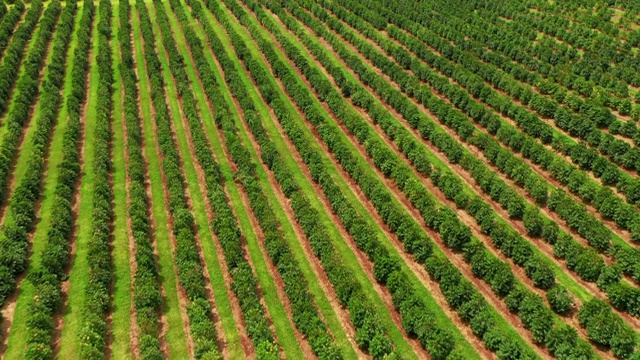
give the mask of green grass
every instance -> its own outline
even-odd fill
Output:
[[[7,177],[6,192],[7,196],[6,209],[7,215],[4,220],[10,223],[14,220],[9,216],[11,205],[10,198],[15,187],[19,186],[20,182],[28,170],[28,160],[33,150],[33,137],[36,130],[36,119],[38,119],[40,113],[39,100],[31,105],[32,113],[24,124],[22,144],[17,147],[17,152],[14,159],[15,163],[15,168],[13,174]],[[51,63],[52,53],[52,44],[56,32],[55,28],[47,45],[49,50],[42,64],[43,73],[42,80],[47,76],[46,66]],[[0,144],[4,143],[4,136],[7,129],[6,125],[6,115],[0,127]],[[17,89],[18,82],[24,71],[24,66],[21,66],[20,76],[17,80],[13,93],[15,97],[19,92]],[[29,49],[32,47],[38,30],[37,25],[29,44]],[[9,106],[14,107],[14,102],[12,98]],[[12,176],[14,180],[12,189],[10,181]],[[42,81],[38,85],[38,90],[41,90]],[[22,60],[26,60],[27,52]],[[5,115],[11,111],[9,110]]]
[[[429,307],[436,312],[437,321],[442,325],[452,329],[457,343],[462,349],[467,356],[476,356],[475,351],[455,327],[441,310],[438,310],[438,306],[428,292],[420,283],[416,276],[409,269],[407,265],[403,263],[403,268],[408,274],[418,292],[423,298]],[[345,180],[341,178],[340,174],[331,167],[332,175],[347,196],[360,212],[364,216],[372,223],[376,222],[367,212],[363,205],[357,201],[354,195],[350,190]],[[399,254],[397,249],[387,240],[383,243],[392,253]],[[500,326],[505,328],[506,330],[513,331],[507,323],[500,317]],[[248,47],[257,55],[259,50],[256,45],[252,43]],[[312,135],[309,130],[305,126],[304,131],[307,135],[310,141],[314,141]],[[440,250],[436,248],[435,253],[442,256],[445,256]],[[287,104],[294,113],[297,112],[293,105]],[[284,55],[280,54],[280,58],[286,62]],[[302,121],[300,117],[296,115],[297,121]],[[329,161],[325,153],[324,157],[325,161]],[[382,238],[386,238],[381,232]],[[381,231],[377,227],[376,231]]]
[[[558,282],[565,286],[577,297],[584,302],[592,298],[592,294],[586,290],[576,281],[570,276],[558,265],[554,261],[549,262],[555,273]],[[409,125],[407,126],[414,139],[419,145],[433,166],[441,171],[450,171],[450,165],[444,162],[431,152],[427,147],[422,144],[426,141],[416,135]],[[287,37],[294,42],[299,49],[303,52],[308,59],[311,59],[306,49],[291,33],[287,32]],[[469,195],[476,195],[475,191],[465,183],[462,183],[464,191]],[[360,82],[350,72],[346,71],[345,75],[348,80],[355,82]],[[341,65],[333,53],[328,53],[334,65]],[[539,256],[546,257],[546,255],[536,247],[534,242],[533,251]],[[373,93],[374,102],[383,105]],[[438,121],[434,120],[436,127],[443,128]],[[304,29],[305,33],[313,37],[315,36],[309,33],[308,29]],[[318,46],[321,43],[316,39],[315,41]],[[404,122],[402,119],[398,122]],[[508,221],[502,220],[508,224]],[[278,26],[282,28],[279,23]]]
[[[78,336],[81,325],[82,308],[85,296],[85,289],[89,279],[87,256],[87,245],[92,233],[93,196],[94,140],[96,113],[94,112],[96,105],[99,74],[96,58],[97,54],[98,37],[97,24],[100,17],[96,8],[93,26],[89,81],[90,85],[87,98],[88,104],[84,117],[84,156],[82,168],[82,178],[79,189],[80,195],[77,219],[77,231],[75,241],[76,249],[69,277],[68,301],[63,316],[63,327],[60,340],[59,358],[64,359],[74,358],[79,352],[79,346]]]
[[[36,25],[32,32],[31,37],[27,42],[27,44],[24,49],[23,56],[19,65],[20,69],[10,96],[5,113],[0,116],[0,143],[2,140],[7,130],[6,123],[7,115],[15,105],[13,98],[18,94],[17,87],[18,81],[22,76],[24,72],[24,64],[31,50],[35,46],[38,30],[38,25]],[[17,30],[24,21],[24,17],[30,8],[30,4],[26,4],[22,19],[18,23],[14,31]],[[47,4],[43,3],[43,8],[40,15],[41,20],[46,9]],[[13,36],[7,46],[8,49],[10,43],[14,40]],[[50,53],[46,55],[49,57]]]
[[[271,190],[266,175],[261,168],[258,168],[261,184],[266,193],[272,207],[276,212],[277,217],[283,226],[283,230],[297,260],[301,267],[310,286],[311,292],[315,299],[328,325],[345,354],[355,357],[355,353],[351,347],[338,320],[325,295],[319,285],[318,280],[313,272],[299,243],[291,225],[280,205],[275,195]],[[206,108],[206,102],[203,90],[197,82],[195,71],[195,64],[191,63],[183,40],[181,38],[178,44],[182,54],[187,59],[187,71],[190,76],[192,83],[196,89],[195,94],[200,105],[200,109]],[[252,151],[253,158],[256,163],[257,156],[251,147],[245,134],[241,132],[245,139],[244,145]],[[213,123],[211,116],[201,111],[204,123]],[[176,19],[172,15],[171,20],[175,31],[180,31]],[[165,4],[167,11],[171,11],[169,5]],[[237,203],[236,210],[242,203]],[[240,219],[246,216],[239,215]],[[251,242],[247,241],[250,246]],[[256,251],[261,249],[258,247]],[[255,246],[258,245],[256,241]]]
[[[68,118],[66,103],[67,96],[71,93],[71,82],[72,78],[71,71],[75,57],[74,52],[77,45],[77,35],[74,35],[69,45],[65,73],[65,81],[63,87],[63,95],[57,120],[57,124],[53,132],[46,173],[43,185],[43,195],[40,209],[40,218],[35,230],[32,241],[31,255],[27,274],[40,266],[42,252],[46,244],[47,234],[50,227],[50,220],[52,213],[52,207],[55,196],[56,181],[59,171],[58,166],[62,159],[62,141]],[[15,321],[12,326],[4,356],[8,359],[18,358],[26,345],[27,335],[27,324],[23,321]],[[20,288],[20,295],[17,301],[14,315],[14,319],[27,319],[30,308],[29,304],[34,295],[35,289],[30,281],[23,281]],[[81,16],[77,16],[75,22],[75,28],[77,31]],[[77,12],[81,15],[83,3],[79,3]]]
[[[249,255],[256,270],[256,275],[259,281],[263,297],[278,337],[278,342],[283,347],[286,357],[292,359],[297,359],[305,357],[294,335],[293,325],[290,321],[282,304],[277,297],[276,287],[267,269],[266,260],[259,247],[257,238],[252,226],[247,209],[244,207],[238,186],[233,180],[232,171],[225,155],[223,147],[223,141],[209,114],[203,113],[203,121],[205,130],[209,135],[211,145],[215,156],[218,161],[225,180],[227,189],[232,205],[235,209],[243,234],[247,242]],[[223,94],[227,103],[232,104],[232,100],[226,84],[220,74],[216,69],[213,53],[209,49],[205,55],[213,69],[218,82],[223,89]],[[206,43],[200,26],[194,24],[194,29],[205,45]],[[204,93],[195,92],[200,104],[204,101]],[[237,110],[232,107],[233,116],[239,117]],[[182,38],[177,43],[182,44]]]
[[[113,141],[112,149],[113,167],[114,213],[114,235],[112,245],[112,253],[114,269],[113,307],[112,312],[111,334],[112,338],[111,347],[111,356],[116,359],[132,359],[133,355],[130,346],[131,342],[130,329],[132,322],[130,315],[131,304],[131,272],[129,260],[129,243],[127,217],[128,217],[124,144],[124,135],[122,105],[123,90],[118,65],[120,61],[120,45],[118,41],[119,17],[119,6],[113,5],[111,22],[112,28],[112,35],[111,42],[114,76],[113,110],[112,117]]]
[[[268,131],[276,146],[297,182],[316,209],[324,225],[328,230],[331,240],[346,264],[351,270],[353,275],[361,284],[367,297],[372,301],[392,340],[403,354],[411,354],[413,350],[402,333],[395,325],[385,305],[377,293],[373,285],[358,262],[357,258],[347,243],[341,236],[336,225],[325,212],[313,187],[301,171],[291,152],[296,150],[289,149],[284,139],[271,119],[268,108],[263,102],[253,84],[238,62],[236,68],[240,70],[240,76],[253,100],[258,104],[257,108],[262,117],[267,120],[263,124]],[[230,48],[231,59],[238,61]],[[201,28],[197,27],[196,31],[200,34]],[[222,41],[229,46],[226,38]],[[224,80],[218,78],[219,82]]]
[[[225,334],[218,334],[226,337],[227,347],[236,354],[240,354],[239,337],[233,317],[229,298],[224,285],[224,281],[213,240],[205,207],[204,196],[201,192],[194,164],[194,160],[191,156],[181,117],[177,92],[173,84],[171,75],[168,65],[168,61],[162,49],[161,34],[156,22],[155,9],[152,4],[148,4],[149,12],[156,36],[156,43],[163,68],[163,74],[165,79],[168,102],[172,118],[174,130],[179,147],[180,152],[191,201],[193,214],[196,220],[197,234],[203,250],[205,263],[210,276],[215,302],[223,329]]]
[[[167,214],[165,209],[162,174],[154,137],[153,119],[151,113],[151,101],[149,91],[149,87],[143,53],[142,37],[136,7],[131,6],[131,20],[133,35],[134,53],[139,81],[140,106],[143,123],[144,147],[144,153],[147,160],[149,179],[151,190],[152,215],[156,225],[155,238],[155,246],[157,250],[159,271],[163,288],[165,292],[163,308],[163,314],[166,318],[167,327],[164,339],[168,347],[170,358],[175,359],[182,359],[187,352],[186,334],[183,325],[178,296],[178,291],[170,240]]]

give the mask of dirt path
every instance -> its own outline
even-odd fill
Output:
[[[277,333],[270,313],[264,297],[262,289],[256,276],[257,283],[256,284],[256,289],[258,293],[261,305],[265,311],[270,330],[274,337],[275,342],[278,343]],[[246,242],[246,238],[242,234],[241,242],[241,246],[245,259],[249,265],[254,275],[257,274],[255,266],[251,257],[249,254],[248,246]],[[230,157],[225,146],[223,148],[224,154],[234,174],[237,169],[236,168],[235,163],[229,161]],[[252,213],[252,210],[243,199],[243,206],[247,209],[247,213]],[[234,216],[237,220],[238,217],[236,209],[232,206],[231,209]],[[252,221],[252,230],[257,231],[257,224]],[[284,351],[280,345],[280,354],[284,357],[285,355]],[[228,199],[230,198],[225,184],[225,194]],[[217,139],[222,144],[225,142],[217,135]],[[304,344],[303,340],[298,339],[298,343],[302,345]],[[238,192],[242,197],[243,193],[241,191],[239,185]],[[241,315],[241,310],[238,304],[238,311]],[[231,285],[231,278],[226,283]],[[220,246],[220,252],[222,252],[222,248]],[[267,260],[266,264],[270,264]]]

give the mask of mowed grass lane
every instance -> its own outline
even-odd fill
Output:
[[[412,273],[407,264],[402,263],[403,270],[406,271],[415,287],[428,306],[436,312],[436,321],[442,325],[450,328],[455,336],[458,346],[460,346],[463,353],[470,357],[477,357],[477,353],[451,321],[438,306],[429,292],[420,282],[415,273]],[[363,216],[373,224],[376,220],[367,211],[363,204],[358,202],[355,195],[350,189],[346,180],[339,174],[336,170],[333,174],[339,185],[350,200],[359,210]],[[399,250],[390,241],[386,241],[382,244],[388,248],[391,254],[395,254],[400,257]],[[305,124],[303,130],[311,142],[315,142],[311,133]],[[254,42],[247,45],[258,55],[259,50]],[[280,53],[280,58],[287,64],[287,57]],[[292,104],[288,104],[294,113],[297,111]],[[298,122],[304,122],[301,117],[297,115]],[[390,234],[383,234],[384,238],[388,238]],[[325,154],[324,159],[330,158]],[[331,167],[333,172],[336,168]],[[375,231],[380,231],[377,227]]]
[[[88,79],[89,89],[87,96],[86,112],[83,117],[83,159],[79,198],[76,233],[76,238],[71,240],[75,242],[75,252],[72,256],[72,265],[69,277],[69,288],[67,296],[68,300],[63,317],[63,324],[58,357],[62,359],[71,359],[79,354],[79,344],[78,337],[81,326],[82,308],[85,296],[85,290],[89,277],[87,254],[87,244],[91,237],[92,223],[93,186],[94,178],[93,173],[94,145],[95,129],[97,94],[99,75],[97,64],[98,31],[97,27],[100,17],[96,4],[96,13],[94,17],[94,27],[92,33],[90,71]]]
[[[390,337],[401,353],[406,354],[409,359],[413,351],[401,332],[395,325],[385,305],[361,266],[345,240],[340,234],[336,225],[325,212],[312,185],[301,171],[298,165],[286,143],[286,141],[278,131],[276,126],[271,117],[268,106],[263,101],[251,80],[238,62],[236,66],[239,71],[240,76],[253,100],[257,105],[256,107],[262,118],[267,120],[262,124],[269,133],[280,153],[294,176],[296,181],[301,187],[322,218],[323,223],[331,236],[331,240],[346,264],[351,268],[352,274],[362,285],[368,298],[373,302]],[[229,48],[229,54],[232,59],[239,61],[233,52],[233,48]],[[195,27],[197,33],[202,33],[202,27]],[[248,144],[246,134],[241,134],[245,139],[245,143]],[[231,46],[226,40],[222,39],[226,46]],[[243,124],[237,124],[240,129]],[[230,110],[235,111],[235,107]]]
[[[231,348],[237,348],[236,354],[242,354],[236,339],[239,339],[231,308],[229,297],[226,293],[220,265],[217,259],[217,253],[215,248],[204,201],[204,196],[201,192],[195,167],[195,159],[191,156],[188,142],[181,117],[179,98],[169,68],[168,60],[165,55],[163,46],[161,42],[162,36],[156,21],[156,15],[155,8],[150,1],[145,1],[153,25],[153,29],[156,36],[156,45],[163,70],[169,107],[174,131],[182,161],[183,169],[191,202],[191,210],[198,228],[197,235],[203,250],[204,262],[209,274],[217,311],[220,318],[215,320],[222,322],[224,334],[218,334],[219,337],[224,335]]]
[[[17,89],[17,82],[24,72],[24,63],[29,53],[34,46],[35,41],[38,30],[38,25],[36,25],[31,35],[30,39],[27,40],[27,44],[23,51],[22,57],[20,63],[20,68],[16,77],[14,85],[11,94],[7,103],[7,109],[4,113],[0,115],[0,142],[3,138],[7,131],[6,121],[7,115],[10,112],[14,105],[13,99],[17,94],[16,87]],[[14,31],[20,27],[24,21],[24,17],[31,7],[31,4],[25,4],[25,11],[22,19],[16,27]],[[46,4],[43,3],[44,6],[39,18],[41,20],[46,9]],[[12,37],[7,47],[11,44],[11,41],[16,40]]]
[[[238,187],[233,178],[233,172],[225,154],[221,136],[214,122],[213,115],[210,111],[204,91],[200,85],[195,65],[191,60],[183,33],[171,7],[167,3],[165,10],[167,12],[177,46],[186,63],[185,69],[193,88],[195,97],[202,117],[203,128],[209,140],[215,158],[219,165],[225,184],[230,203],[234,210],[241,230],[247,244],[246,251],[260,285],[263,300],[269,316],[274,326],[279,343],[288,357],[295,358],[304,356],[295,338],[292,326],[289,322],[283,306],[278,299],[275,284],[268,271],[266,263],[260,251],[257,237],[250,220],[250,210],[244,207]],[[223,90],[224,95],[230,102],[229,94]],[[210,64],[212,68],[216,66],[209,57]],[[194,26],[198,25],[194,22],[190,23]]]
[[[10,206],[10,200],[14,189],[18,186],[28,169],[28,161],[33,148],[32,138],[36,128],[36,120],[40,114],[39,100],[32,104],[29,119],[24,123],[22,145],[18,146],[18,151],[16,159],[15,168],[13,174],[8,176],[7,185],[7,200],[6,205],[8,206],[6,210],[8,214]],[[47,67],[51,61],[53,50],[52,52],[53,37],[55,37],[56,30],[54,30],[51,39],[47,44],[48,48],[47,53],[42,66],[40,75],[42,80],[47,78]],[[0,128],[0,134],[5,135],[2,131],[7,129],[6,124],[6,120],[2,122],[2,128]],[[32,47],[38,30],[36,29],[30,43],[30,48]],[[42,82],[41,80],[38,86],[40,92],[42,89]],[[18,91],[14,90],[14,95],[17,95]],[[4,138],[2,136],[0,143]],[[69,66],[69,61],[66,65]],[[10,218],[7,215],[7,220]],[[23,70],[24,66],[20,68]]]
[[[52,213],[52,206],[55,196],[56,180],[60,171],[58,167],[62,159],[63,135],[68,121],[67,98],[71,91],[71,70],[73,65],[77,43],[77,35],[75,33],[69,46],[65,72],[65,81],[63,87],[63,96],[57,121],[53,134],[49,151],[48,163],[43,185],[44,189],[40,210],[40,218],[36,226],[32,241],[31,255],[27,275],[32,271],[40,267],[41,255],[46,243],[47,233],[50,227],[50,220]],[[27,334],[27,324],[23,321],[18,321],[13,323],[9,334],[7,347],[4,356],[8,359],[18,358],[26,346]],[[29,302],[34,296],[34,285],[29,281],[23,281],[15,309],[14,318],[19,319],[27,319],[29,310]],[[78,2],[77,14],[81,14],[83,10],[83,2]],[[81,16],[77,16],[74,29],[77,31]]]
[[[278,341],[288,358],[298,358],[303,357],[303,353],[294,335],[293,325],[288,319],[286,312],[277,295],[276,286],[268,270],[267,259],[261,251],[257,236],[252,227],[250,215],[251,209],[244,206],[238,185],[233,179],[233,172],[224,151],[222,136],[219,132],[210,113],[201,109],[208,109],[206,96],[198,80],[195,67],[189,56],[183,35],[177,36],[177,45],[187,63],[187,72],[194,87],[194,94],[199,105],[205,130],[208,134],[216,158],[220,165],[232,206],[234,207],[247,244],[247,250],[259,281],[263,297],[278,337]],[[205,55],[219,83],[223,88],[223,93],[228,104],[233,103],[225,82],[220,73],[216,71],[217,67],[211,52],[207,51]],[[174,31],[181,31],[179,23],[173,14],[169,4],[165,4],[166,11],[171,14],[170,21]],[[202,33],[197,32],[206,49],[207,42]],[[239,119],[238,110],[231,106],[234,118]],[[195,19],[190,18],[190,22],[196,30],[198,25]]]
[[[154,131],[152,113],[152,106],[143,49],[142,38],[139,19],[136,6],[131,6],[131,21],[133,34],[134,56],[136,64],[139,86],[140,105],[144,140],[144,154],[147,160],[151,193],[152,215],[156,223],[155,241],[158,257],[159,272],[164,290],[163,315],[166,319],[167,327],[164,335],[168,350],[170,359],[182,359],[188,353],[187,349],[186,334],[183,325],[178,297],[178,290],[169,235],[170,231],[168,224],[167,211],[165,207],[160,161],[154,138]]]
[[[114,228],[112,248],[112,253],[114,270],[112,319],[111,324],[111,356],[115,359],[132,359],[133,355],[130,346],[131,342],[130,329],[132,322],[130,315],[131,303],[131,275],[129,259],[129,239],[127,229],[127,220],[128,214],[127,210],[126,173],[125,168],[123,115],[122,111],[123,105],[123,91],[122,82],[118,66],[121,60],[119,39],[117,35],[119,30],[119,5],[113,4],[112,9],[111,30],[112,34],[111,43],[114,77],[113,108],[113,145],[112,149],[113,165],[114,217]]]

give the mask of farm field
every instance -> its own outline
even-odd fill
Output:
[[[640,2],[589,0],[411,0],[82,0],[0,1],[0,359],[640,359]]]

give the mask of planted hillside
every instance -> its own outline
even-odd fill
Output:
[[[39,359],[301,359],[639,359],[640,349],[640,6],[632,0],[428,0],[405,1],[381,0],[255,0],[15,1],[0,4],[0,357]]]

